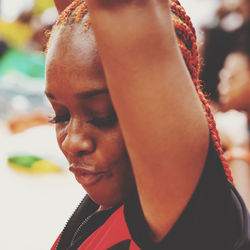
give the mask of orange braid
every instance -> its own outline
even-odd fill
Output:
[[[190,18],[186,13],[184,9],[178,0],[169,0],[170,4],[171,12],[176,34],[178,39],[178,43],[187,67],[190,73],[197,92],[203,106],[208,123],[211,135],[213,141],[218,154],[224,167],[226,175],[229,181],[233,182],[230,169],[228,163],[224,157],[222,147],[220,141],[219,135],[217,130],[215,120],[210,107],[206,98],[201,89],[201,86],[199,78],[200,68],[198,53],[196,33]],[[62,12],[55,26],[81,22],[83,18],[87,12],[87,4],[82,0],[75,0]],[[89,18],[84,24],[85,27],[89,27],[90,23]]]
[[[210,107],[206,98],[201,89],[199,77],[200,70],[196,37],[196,33],[194,28],[190,19],[187,15],[184,9],[177,0],[171,0],[171,11],[176,15],[173,19],[175,29],[178,39],[179,46],[181,50],[183,57],[191,75],[194,84],[199,97],[201,101],[207,118],[210,131],[215,147],[223,165],[227,177],[229,181],[233,182],[230,169],[229,170],[229,165],[224,156],[217,128],[216,127],[216,123]]]
[[[196,40],[196,32],[194,28],[190,18],[186,13],[184,9],[181,5],[179,1],[175,0],[172,0],[171,3],[171,9],[172,13],[173,13],[181,19],[183,23],[185,23],[191,30],[193,34],[194,39]]]
[[[62,25],[67,24],[80,22],[85,14],[87,13],[87,5],[84,0],[75,0],[61,13],[56,23],[56,27],[58,25]],[[73,16],[73,18],[72,19],[69,17]]]

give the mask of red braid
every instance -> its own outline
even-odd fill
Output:
[[[190,73],[197,92],[200,99],[202,103],[208,122],[208,124],[213,142],[224,167],[226,175],[229,181],[233,182],[230,169],[228,163],[224,157],[222,148],[214,117],[211,111],[211,109],[205,96],[202,91],[199,78],[200,68],[198,53],[196,33],[190,18],[186,13],[184,9],[178,0],[170,0],[170,7],[173,14],[172,16],[175,29],[178,40],[178,43],[180,48],[187,67]],[[84,16],[87,12],[87,4],[82,0],[75,0],[62,12],[55,26],[73,23],[77,23],[82,21]],[[84,26],[88,28],[90,24],[89,20],[85,21]]]
[[[172,13],[173,13],[181,19],[183,23],[185,23],[191,30],[196,41],[196,32],[194,28],[190,18],[186,13],[184,9],[181,5],[179,1],[175,0],[172,0],[171,3],[171,9]]]
[[[229,181],[233,182],[233,177],[232,179],[230,168],[229,170],[229,165],[224,156],[217,128],[216,127],[216,123],[210,107],[206,98],[203,92],[202,93],[199,77],[200,70],[198,52],[197,44],[196,39],[196,33],[194,28],[190,19],[187,15],[184,9],[177,0],[171,0],[171,9],[172,13],[176,16],[173,19],[175,29],[178,39],[179,46],[181,50],[184,59],[190,73],[197,92],[202,104],[208,121],[208,125],[210,130],[211,136],[218,154],[225,170],[226,175]]]

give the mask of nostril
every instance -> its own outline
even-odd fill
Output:
[[[91,139],[86,139],[80,143],[76,149],[77,149],[76,156],[80,157],[87,154],[92,153],[95,149],[95,144],[93,140]]]
[[[86,138],[85,135],[80,135],[76,133],[68,133],[63,142],[62,141],[62,146],[63,152],[67,152],[68,154],[80,157],[81,156],[92,153],[95,149],[95,140],[92,138]]]
[[[83,156],[85,153],[85,151],[78,151],[76,156],[79,157]]]

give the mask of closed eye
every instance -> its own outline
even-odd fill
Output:
[[[49,117],[49,122],[54,124],[59,123],[60,123],[64,122],[69,121],[70,117],[70,115],[68,114],[64,115],[59,115],[61,116],[57,115],[59,116],[56,115]]]
[[[118,121],[117,117],[115,113],[112,113],[112,114],[106,117],[95,117],[92,119],[87,121],[87,123],[89,123],[97,127],[103,128],[110,127],[114,126],[117,122]]]

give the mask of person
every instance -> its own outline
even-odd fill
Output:
[[[248,120],[250,120],[249,115],[250,117],[250,99],[249,101],[250,93],[250,64],[249,57],[246,52],[237,50],[230,53],[226,58],[224,63],[224,67],[222,69],[219,74],[220,82],[218,88],[220,95],[220,102],[224,110],[237,109],[235,110],[243,111],[246,113]]]
[[[58,143],[69,163],[70,169],[88,194],[75,211],[51,249],[174,249],[212,250],[249,249],[250,243],[249,216],[243,201],[232,184],[232,178],[222,150],[212,113],[199,85],[199,66],[195,30],[179,1],[154,0],[93,0],[89,1],[75,0],[64,10],[63,1],[57,0],[56,4],[62,12],[51,34],[46,57],[46,94],[55,112],[51,122],[55,123]]]
[[[246,51],[249,50],[250,16],[249,17],[250,9],[250,0],[240,0],[238,1],[222,1],[217,11],[212,23],[203,27],[204,35],[204,43],[201,47],[203,62],[204,66],[201,72],[200,79],[204,82],[203,87],[203,91],[209,95],[209,99],[216,103],[219,101],[219,93],[217,88],[220,80],[219,77],[219,72],[222,68],[227,55],[243,47]]]
[[[222,112],[216,114],[217,127],[220,132],[222,144],[226,150],[226,155],[230,164],[235,185],[243,198],[249,210],[250,208],[250,152],[249,148],[250,144],[249,141],[250,107],[250,66],[248,52],[243,46],[243,50],[237,50],[229,54],[225,59],[224,66],[220,72],[220,81],[218,88],[220,95],[220,103]]]

